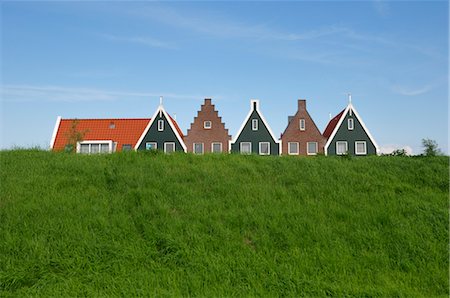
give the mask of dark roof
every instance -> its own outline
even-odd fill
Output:
[[[340,112],[340,113],[330,120],[327,126],[324,131],[323,136],[327,139],[330,137],[334,130],[341,117],[345,110],[345,109]]]

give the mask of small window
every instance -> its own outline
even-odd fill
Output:
[[[100,144],[100,152],[103,153],[108,153],[109,151],[109,144]]]
[[[244,142],[240,143],[240,153],[243,154],[251,154],[252,152],[251,143],[249,142]]]
[[[212,153],[222,153],[222,143],[221,143],[215,142],[217,143],[212,143]]]
[[[158,131],[163,131],[164,129],[164,120],[158,120]]]
[[[204,153],[203,148],[204,148],[204,144],[202,143],[194,143],[193,145],[194,153],[197,154],[202,154]]]
[[[156,150],[157,148],[157,143],[155,142],[146,142],[146,150]]]
[[[169,143],[164,143],[164,152],[167,153],[171,153],[175,151],[175,143],[173,142],[167,142]]]
[[[80,144],[80,153],[85,154],[91,153],[90,152],[90,144]]]
[[[299,122],[299,129],[302,131],[306,130],[305,129],[305,119],[300,119]]]
[[[316,155],[318,151],[318,143],[316,142],[308,142],[307,145],[307,154],[310,155]]]
[[[257,131],[258,129],[258,119],[252,119],[252,129],[253,131]]]
[[[204,121],[204,129],[211,129],[212,127],[212,122],[210,121]]]
[[[112,122],[109,124],[109,128],[112,129],[113,129],[117,126],[114,125],[116,124]]]
[[[131,151],[132,149],[132,145],[130,144],[125,144],[123,145],[122,146],[122,151]]]
[[[367,153],[366,142],[364,141],[356,141],[355,144],[355,154],[358,155],[366,155]]]
[[[259,145],[259,154],[262,155],[269,155],[270,153],[270,143],[268,142],[260,142]]]
[[[338,155],[342,155],[347,154],[348,149],[347,146],[347,142],[345,141],[340,141],[336,142],[336,154]]]
[[[291,155],[298,155],[299,153],[299,143],[297,142],[289,142],[288,145],[288,154]]]
[[[100,152],[100,144],[90,144],[91,148],[90,146],[90,153],[95,154]]]
[[[354,128],[354,120],[351,118],[349,118],[348,121],[348,130],[353,130]]]

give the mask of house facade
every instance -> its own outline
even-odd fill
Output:
[[[350,101],[347,107],[337,115],[331,119],[322,135],[327,139],[324,149],[326,155],[343,155],[362,156],[379,154],[379,149],[377,144],[364,123],[362,119]]]
[[[204,102],[190,126],[184,139],[188,152],[192,152],[196,154],[229,152],[229,142],[231,138],[222,120],[211,101],[211,99],[205,98]]]
[[[281,136],[282,144],[282,155],[314,155],[324,152],[324,147],[326,140],[319,130],[306,108],[306,100],[300,99],[298,102],[298,109],[296,115],[288,117],[288,124]]]
[[[279,155],[281,150],[281,141],[276,139],[270,127],[259,109],[259,100],[251,100],[251,107],[249,112],[242,124],[241,127],[230,144],[231,152],[246,154],[271,155]]]

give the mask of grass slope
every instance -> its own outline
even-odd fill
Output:
[[[0,296],[133,296],[137,295],[180,296],[327,296],[448,296],[448,203],[449,175],[448,158],[406,158],[384,157],[356,158],[305,158],[216,155],[197,156],[181,154],[170,155],[137,153],[89,156],[37,151],[2,151],[0,155]]]

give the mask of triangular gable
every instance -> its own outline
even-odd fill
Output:
[[[187,149],[182,137],[181,133],[181,129],[179,129],[178,125],[173,119],[165,110],[162,104],[160,104],[158,108],[155,112],[151,120],[146,127],[140,137],[134,148],[136,151],[140,145],[157,117],[159,113],[162,113],[165,117],[177,139],[181,145],[183,149],[184,152],[187,152]]]
[[[340,117],[339,120],[335,126],[327,140],[327,141],[324,148],[325,155],[327,155],[328,148],[342,124],[347,114],[351,111],[355,116],[358,120],[368,137],[375,147],[376,149],[377,154],[379,154],[379,148],[377,144],[367,128],[359,114],[351,103],[349,103],[345,110],[340,113]],[[331,125],[335,123],[332,123],[335,118],[339,116],[339,113],[336,117],[331,120],[327,127],[331,124]],[[327,128],[324,132],[324,137],[327,130]]]

